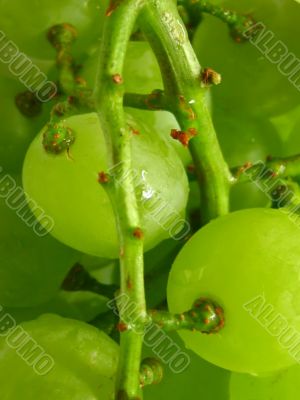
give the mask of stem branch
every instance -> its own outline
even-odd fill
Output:
[[[112,3],[107,13],[101,50],[99,56],[99,64],[97,85],[95,91],[96,107],[100,121],[106,135],[109,156],[109,166],[112,168],[118,165],[117,171],[110,183],[104,183],[108,188],[116,219],[120,250],[121,293],[126,295],[130,302],[137,305],[134,313],[129,316],[130,310],[120,309],[120,319],[134,318],[142,323],[147,317],[145,301],[143,262],[143,236],[140,221],[138,205],[135,191],[131,159],[131,146],[130,139],[132,135],[126,124],[123,107],[124,87],[122,75],[127,46],[139,11],[144,0],[123,0],[122,2]],[[139,379],[140,363],[143,337],[133,331],[121,332],[121,343],[119,367],[117,382],[116,399],[135,399],[141,397],[141,392]]]

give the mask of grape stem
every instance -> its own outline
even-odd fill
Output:
[[[102,126],[106,135],[109,158],[109,167],[113,168],[118,165],[117,171],[109,183],[103,183],[111,199],[115,215],[119,242],[121,281],[121,293],[127,295],[130,301],[138,306],[133,313],[125,309],[120,310],[120,320],[127,320],[133,318],[143,324],[147,317],[144,288],[143,248],[143,235],[133,177],[131,151],[131,142],[132,133],[126,123],[123,107],[124,87],[122,75],[127,47],[139,11],[144,2],[143,0],[124,0],[116,2],[111,2],[104,25],[103,38],[99,53],[98,77],[95,90],[96,109]],[[121,332],[120,345],[120,356],[116,386],[116,399],[138,399],[142,397],[139,378],[143,336],[133,331]]]
[[[74,63],[71,51],[72,50],[72,46],[77,37],[77,31],[72,25],[68,24],[59,24],[51,27],[48,32],[48,39],[51,44],[56,50],[57,53],[56,58],[56,63],[59,74],[59,88],[62,93],[67,94],[73,93],[75,87],[74,70],[73,65]]]
[[[190,18],[193,27],[197,26],[201,20],[203,12],[209,14],[219,19],[228,25],[230,31],[232,36],[237,42],[241,42],[247,40],[243,33],[251,27],[254,23],[253,19],[247,15],[242,15],[236,12],[217,5],[213,4],[208,1],[204,0],[178,0],[178,6],[185,8]]]
[[[188,132],[191,136],[189,147],[193,156],[201,186],[203,218],[205,222],[228,212],[228,195],[231,176],[227,165],[223,158],[208,110],[205,103],[206,89],[202,82],[201,68],[187,38],[187,34],[178,14],[175,2],[171,0],[124,0],[110,2],[104,27],[103,39],[99,53],[98,78],[95,90],[95,103],[100,122],[104,129],[109,155],[108,165],[111,169],[118,165],[116,174],[109,180],[98,181],[105,186],[111,200],[115,215],[120,248],[121,294],[126,296],[131,303],[137,305],[133,312],[131,307],[119,307],[120,321],[119,325],[121,346],[116,392],[116,399],[136,400],[142,398],[139,374],[143,338],[139,329],[121,329],[122,321],[135,321],[135,325],[143,329],[149,321],[146,306],[144,284],[143,251],[143,230],[141,224],[133,177],[130,139],[133,135],[126,123],[123,107],[125,93],[123,79],[123,70],[126,51],[136,20],[140,16],[145,33],[157,56],[163,75],[165,92],[155,91],[154,101],[165,105],[175,114],[184,132]],[[133,101],[137,99],[130,95],[125,98]],[[165,313],[163,320],[167,321]]]
[[[157,325],[166,332],[176,331],[182,329],[194,331],[198,331],[205,334],[216,333],[224,327],[224,313],[222,308],[216,303],[206,298],[200,298],[194,302],[193,306],[190,310],[180,314],[172,314],[167,311],[149,310],[148,315],[151,322]]]
[[[165,96],[164,91],[157,89],[152,92],[152,93],[144,95],[145,94],[129,93],[125,93],[124,100],[124,106],[134,108],[145,110],[152,111],[156,110],[171,111],[169,106],[167,97]]]
[[[234,178],[232,181],[232,184],[243,183],[245,182],[256,181],[259,176],[259,178],[268,176],[271,177],[296,177],[300,175],[300,153],[292,156],[286,157],[268,157],[264,162],[260,161],[256,163],[247,163],[242,166],[232,168],[232,174]]]
[[[149,0],[143,9],[140,20],[140,26],[151,45],[157,57],[161,69],[165,90],[165,95],[170,108],[181,126],[182,133],[191,138],[188,143],[195,167],[198,180],[201,190],[201,212],[202,222],[205,223],[216,217],[228,213],[229,205],[229,189],[232,178],[228,166],[223,157],[206,103],[206,97],[207,87],[201,82],[202,70],[188,38],[186,30],[180,18],[175,2],[171,0]]]

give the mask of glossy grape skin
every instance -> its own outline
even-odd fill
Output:
[[[0,27],[7,37],[15,43],[21,51],[31,58],[55,60],[55,50],[48,41],[46,36],[49,28],[56,24],[67,23],[74,25],[78,31],[78,37],[74,46],[74,55],[80,55],[86,52],[90,46],[95,45],[99,39],[102,29],[104,16],[108,1],[104,0],[97,1],[93,0],[82,1],[78,0],[64,0],[63,2],[56,0],[50,2],[46,0],[38,0],[34,1],[28,0],[4,0],[1,6]]]
[[[1,391],[1,397],[6,400],[30,400],[37,398],[44,400],[53,399],[62,400],[77,399],[96,400],[100,399],[107,400],[112,399],[113,385],[113,378],[116,372],[118,357],[118,345],[104,333],[89,325],[79,321],[63,318],[53,314],[46,314],[37,319],[20,325],[54,361],[53,368],[43,375],[36,374],[34,367],[38,364],[29,365],[16,351],[24,345],[20,344],[17,350],[8,346],[3,333],[0,340],[1,358],[0,369],[2,378]]]
[[[227,26],[216,18],[206,15],[200,26],[193,43],[202,65],[211,67],[221,73],[223,79],[221,85],[213,89],[213,96],[216,104],[227,104],[228,110],[245,111],[252,114],[263,116],[281,114],[299,103],[300,93],[278,69],[276,64],[272,64],[253,44],[249,43],[236,44],[229,35]],[[271,0],[254,0],[250,2],[246,0],[225,0],[214,2],[241,13],[253,15],[256,21],[263,22],[275,35],[274,42],[280,40],[287,46],[288,50],[298,56],[300,51],[299,41],[297,39],[299,35],[298,21],[300,14],[300,6],[290,0],[281,0],[277,1]]]
[[[246,374],[242,374],[232,373],[230,381],[230,400],[239,400],[243,397],[243,400],[294,400],[299,397],[300,383],[300,369],[299,365],[296,365],[271,376],[263,377],[257,377]]]
[[[65,124],[75,132],[76,139],[70,150],[70,156],[65,152],[58,155],[49,154],[43,149],[42,142],[43,132],[39,134],[30,147],[25,160],[23,172],[23,181],[26,192],[36,200],[55,221],[55,225],[51,233],[57,238],[67,244],[85,253],[101,257],[118,258],[117,236],[112,208],[107,194],[104,187],[97,182],[99,171],[107,171],[106,146],[104,137],[96,113],[72,117],[66,120]],[[161,216],[168,218],[176,211],[175,220],[184,218],[188,192],[188,184],[184,169],[174,150],[155,133],[143,125],[137,125],[129,116],[128,124],[135,129],[139,130],[140,134],[132,136],[133,154],[133,169],[137,171],[136,188],[142,211],[142,225],[145,236],[145,250],[150,249],[165,238],[169,237],[170,233],[160,221]],[[158,217],[151,217],[149,210],[154,194],[159,198],[158,204],[166,204],[164,210],[158,213]],[[153,212],[159,210],[152,201]]]
[[[228,114],[222,107],[215,108],[213,118],[216,129],[218,139],[226,161],[230,167],[242,166],[249,162],[265,162],[267,156],[278,156],[282,155],[282,144],[274,127],[268,119],[250,117],[243,115]],[[234,186],[231,190],[231,211],[245,208],[262,207],[268,205],[269,199],[255,183],[244,183]]]
[[[191,351],[187,349],[177,333],[168,333],[168,337],[178,346],[180,350],[188,355],[190,362],[186,369],[179,373],[174,373],[171,369],[168,363],[164,364],[164,376],[162,382],[157,385],[152,385],[144,388],[144,400],[172,399],[173,400],[194,399],[217,400],[229,400],[228,393],[228,382],[230,377],[230,373],[209,363],[202,359]],[[144,357],[158,357],[152,349],[144,346]]]
[[[24,221],[16,214],[19,208],[15,211],[9,208],[5,202],[5,198],[0,198],[0,205],[1,224],[0,235],[0,304],[5,306],[22,307],[33,306],[44,302],[56,295],[64,278],[68,271],[77,260],[78,254],[73,250],[63,245],[48,235],[41,237],[37,236],[32,227],[28,227]],[[9,204],[12,204],[14,198],[18,199],[17,195],[7,198]],[[24,200],[24,198],[17,201],[16,205],[21,205]],[[26,221],[31,213],[28,208]],[[1,195],[2,189],[5,185],[1,183]],[[1,175],[1,182],[4,175]],[[19,179],[16,184],[19,186]]]
[[[266,304],[271,304],[277,314],[282,314],[290,326],[300,329],[298,317],[300,309],[299,274],[300,269],[299,256],[299,228],[283,211],[266,209],[249,209],[235,212],[213,221],[197,232],[183,248],[174,263],[170,274],[168,286],[168,301],[171,312],[180,312],[188,310],[196,299],[202,296],[207,296],[215,300],[225,309],[225,328],[215,335],[202,335],[198,333],[180,331],[180,335],[188,347],[207,360],[219,366],[233,371],[257,374],[274,371],[291,365],[296,362],[280,344],[276,338],[270,335],[263,325],[256,321],[243,306],[259,296],[264,296]]]

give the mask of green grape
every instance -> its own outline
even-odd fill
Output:
[[[275,128],[269,121],[261,118],[252,118],[245,116],[239,116],[230,114],[220,107],[214,109],[214,122],[216,129],[219,142],[226,160],[230,167],[242,166],[249,162],[255,163],[260,161],[265,162],[267,156],[280,156],[282,151],[282,146]],[[269,200],[266,194],[254,182],[235,185],[231,190],[231,211],[245,208],[262,207],[266,206]]]
[[[34,217],[26,204],[22,188],[14,178],[3,174],[0,179],[0,212],[1,218],[0,243],[0,304],[5,306],[22,307],[32,306],[47,301],[57,293],[62,282],[68,271],[77,260],[78,255],[75,251],[63,245],[54,239],[36,223]]]
[[[25,88],[21,84],[11,80],[0,78],[1,96],[1,100],[0,115],[1,119],[0,140],[0,165],[9,171],[20,172],[27,149],[34,137],[36,131],[42,127],[47,122],[47,113],[48,107],[44,105],[41,114],[31,117],[24,116],[19,110],[16,105],[16,96],[20,93],[24,92]]]
[[[1,5],[0,27],[8,40],[12,40],[19,50],[24,53],[29,57],[40,59],[55,60],[55,51],[47,40],[47,33],[50,27],[57,24],[66,23],[72,24],[78,30],[78,37],[74,46],[74,55],[80,55],[87,52],[89,47],[93,46],[100,39],[105,12],[108,2],[107,0],[89,0],[85,1],[75,0],[65,0],[62,2],[58,0],[54,0],[50,2],[46,0],[40,0],[36,2],[29,0],[22,1],[18,0],[4,0]],[[0,51],[0,57],[3,57],[5,50]]]
[[[237,113],[244,111],[248,113],[265,116],[280,114],[290,109],[299,103],[300,95],[299,90],[288,80],[289,76],[284,76],[279,70],[275,55],[273,54],[275,62],[269,60],[266,54],[280,39],[290,52],[299,57],[300,49],[298,38],[299,34],[298,22],[300,15],[300,6],[290,0],[251,0],[226,0],[214,2],[244,14],[251,14],[256,21],[264,23],[267,31],[273,32],[274,36],[263,53],[252,43],[246,42],[238,44],[229,35],[227,26],[216,18],[206,15],[201,23],[194,40],[194,46],[202,64],[210,67],[221,73],[223,79],[221,85],[213,89],[213,97],[216,105],[227,104],[228,110],[233,110]]]
[[[170,311],[178,313],[188,310],[196,299],[202,296],[209,297],[216,301],[223,307],[225,315],[225,327],[218,334],[206,335],[195,332],[180,331],[180,335],[188,347],[205,359],[219,366],[233,371],[257,374],[283,369],[297,362],[289,345],[295,345],[278,336],[282,333],[284,326],[298,331],[300,327],[299,317],[300,303],[299,278],[300,267],[299,258],[299,228],[289,216],[278,210],[268,209],[250,209],[235,212],[215,220],[197,232],[182,249],[174,263],[169,278],[167,294]]]
[[[127,92],[145,94],[149,94],[156,89],[163,89],[163,85],[160,70],[156,59],[148,43],[146,42],[129,42],[124,69],[124,77],[125,88]],[[191,157],[187,149],[182,146],[179,142],[171,138],[170,134],[172,129],[179,129],[179,126],[174,116],[170,113],[166,111],[157,111],[153,110],[147,111],[130,108],[126,110],[134,117],[145,122],[148,126],[159,134],[173,146],[185,166],[191,164]],[[95,87],[98,61],[98,54],[93,54],[85,63],[82,72],[83,77],[85,78],[89,87]]]
[[[1,331],[0,346],[1,356],[0,371],[2,378],[1,391],[1,398],[7,400],[31,400],[37,398],[44,400],[54,399],[59,400],[67,400],[71,399],[78,400],[108,400],[112,398],[114,380],[118,359],[118,345],[104,333],[91,326],[79,321],[64,318],[54,315],[46,314],[35,320],[23,323],[16,328],[5,332]],[[30,349],[35,348],[35,344],[41,347],[30,353]],[[29,339],[26,351],[26,343]],[[4,323],[1,319],[2,327]]]
[[[240,400],[241,398],[244,400],[294,400],[299,397],[300,383],[300,368],[298,364],[274,375],[265,377],[257,377],[246,374],[242,374],[232,373],[230,381],[230,400]]]
[[[97,182],[99,172],[108,170],[106,146],[104,136],[96,113],[71,117],[64,121],[65,126],[74,131],[75,141],[69,151],[69,157],[66,151],[56,155],[48,153],[44,150],[42,144],[44,131],[39,134],[30,147],[25,160],[23,172],[23,181],[26,192],[40,204],[48,215],[56,222],[51,232],[57,239],[85,253],[106,258],[118,258],[117,236],[113,212],[110,201],[103,184]],[[136,178],[134,182],[139,200],[142,214],[142,225],[145,236],[145,246],[146,250],[151,248],[164,239],[180,230],[183,221],[188,192],[188,184],[184,169],[174,150],[161,138],[155,132],[151,131],[144,125],[138,124],[128,116],[128,125],[141,133],[132,135],[133,157],[133,170]]]
[[[178,346],[179,351],[184,352],[188,358],[188,362],[185,369],[179,373],[172,368],[172,362],[163,364],[164,372],[163,380],[160,384],[147,387],[144,390],[144,400],[156,400],[173,398],[172,400],[194,399],[217,400],[228,400],[228,382],[230,377],[230,373],[207,362],[199,357],[189,350],[185,348],[184,343],[181,341],[176,333],[168,334],[168,336],[176,346]],[[144,356],[158,358],[159,350],[159,344],[152,347],[145,347]]]

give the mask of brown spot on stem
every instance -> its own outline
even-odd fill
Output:
[[[140,131],[131,126],[129,126],[129,128],[133,135],[140,135]]]
[[[180,108],[188,114],[188,119],[190,120],[194,120],[196,119],[196,115],[194,111],[190,105],[186,102],[186,100],[183,95],[179,95],[179,100]]]
[[[144,234],[141,228],[138,227],[134,229],[133,234],[134,237],[141,240],[142,239],[144,238]]]
[[[105,184],[109,182],[109,175],[103,171],[102,171],[98,173],[98,182],[101,184]]]
[[[126,285],[129,290],[133,288],[133,285],[131,280],[129,276],[126,281]]]
[[[116,327],[119,332],[124,332],[128,330],[128,325],[125,323],[121,321],[121,322],[118,323]]]
[[[174,129],[171,130],[171,137],[174,139],[179,141],[184,147],[188,147],[189,141],[197,134],[197,130],[194,128],[189,128],[187,131],[187,132]]]
[[[87,86],[87,82],[86,81],[83,77],[77,76],[75,79],[76,83],[81,86],[85,87]]]
[[[124,0],[110,0],[110,3],[106,11],[105,15],[108,17],[110,17],[112,14],[117,8],[121,3]]]
[[[120,85],[118,84],[122,84],[123,83],[123,79],[121,75],[119,74],[114,74],[112,77],[114,83]]]
[[[202,82],[205,86],[218,85],[221,83],[221,75],[211,68],[204,68],[201,74],[201,80]]]

